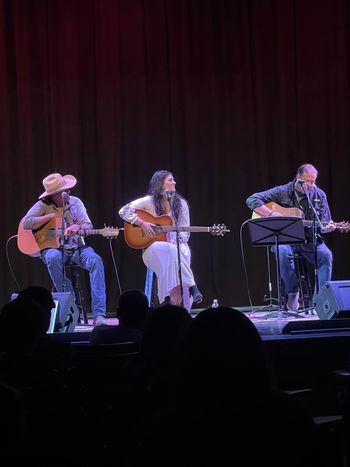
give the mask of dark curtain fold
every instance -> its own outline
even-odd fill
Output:
[[[106,225],[123,227],[117,212],[122,205],[145,192],[149,178],[156,169],[169,169],[174,172],[178,190],[190,201],[192,225],[226,224],[232,231],[221,239],[205,234],[191,234],[193,268],[207,305],[217,296],[222,304],[247,307],[248,301],[240,244],[240,225],[251,216],[244,202],[248,194],[291,180],[300,163],[311,162],[319,168],[319,185],[327,191],[334,220],[348,219],[350,162],[349,155],[349,1],[343,0],[0,0],[0,146],[2,161],[2,193],[3,215],[0,230],[5,258],[0,269],[1,303],[5,303],[17,287],[5,257],[6,240],[16,234],[19,221],[43,190],[42,179],[51,172],[74,175],[79,179],[75,194],[83,199],[96,228]],[[129,248],[121,236],[112,242],[122,288],[144,288],[145,271],[140,252]],[[260,305],[267,290],[267,268],[264,248],[251,248],[247,230],[243,226],[243,242],[253,303]],[[16,278],[22,287],[31,284],[51,285],[41,260],[20,254],[14,237],[8,243],[8,253]],[[109,311],[114,310],[119,293],[108,241],[101,237],[89,237],[88,241],[105,260]],[[328,238],[334,253],[334,279],[350,279],[349,261],[350,237],[334,231]]]

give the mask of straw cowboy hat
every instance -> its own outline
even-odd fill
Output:
[[[46,197],[63,191],[71,188],[75,186],[77,182],[76,178],[71,175],[67,175],[63,176],[59,173],[53,173],[44,178],[42,183],[45,189],[45,192],[39,196],[39,200]]]

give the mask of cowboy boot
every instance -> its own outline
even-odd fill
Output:
[[[200,304],[203,300],[203,296],[196,285],[194,285],[190,287],[189,288],[190,295],[193,297],[193,302],[197,304]]]

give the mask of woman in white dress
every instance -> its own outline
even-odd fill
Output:
[[[136,209],[144,209],[154,216],[169,214],[178,226],[190,226],[190,221],[188,204],[184,198],[176,192],[176,183],[172,173],[165,170],[160,170],[155,172],[150,180],[147,195],[131,202],[121,208],[118,213],[123,220],[133,225],[140,227],[144,236],[150,239],[155,235],[153,224],[138,217]],[[166,236],[167,241],[155,241],[143,250],[142,257],[145,265],[153,271],[157,277],[159,303],[167,302],[177,305],[181,304],[181,288],[179,274],[176,232],[168,232]],[[188,244],[189,232],[180,232],[179,237],[181,273],[183,296],[182,304],[189,311],[194,303],[202,303],[203,296],[196,285],[191,267],[191,252]]]

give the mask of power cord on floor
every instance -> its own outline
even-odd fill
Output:
[[[119,290],[119,294],[121,295],[122,291],[118,270],[115,258],[115,255],[112,246],[112,242],[113,238],[109,238],[109,243],[111,254],[113,265],[116,277]],[[118,230],[121,231],[125,230],[122,228]]]
[[[245,258],[243,242],[243,227],[249,222],[249,218],[241,224],[240,229],[240,242],[242,258],[244,273],[246,282],[246,286],[249,303],[251,310],[252,315],[254,313],[253,306],[251,298],[249,283],[248,275],[247,270]]]
[[[15,276],[10,260],[8,249],[8,247],[10,240],[11,240],[18,237],[18,235],[13,235],[7,239],[6,244],[5,251],[6,249],[6,256],[7,260],[11,273],[13,279],[17,287],[18,291],[18,293],[21,289],[21,287]]]

